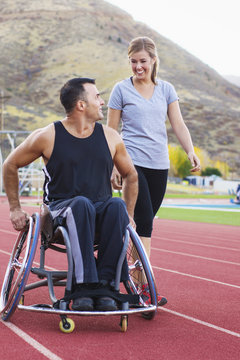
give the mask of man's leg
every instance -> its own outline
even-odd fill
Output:
[[[99,280],[103,288],[104,287],[109,288],[111,283],[115,280],[118,261],[123,248],[123,237],[125,233],[126,227],[128,225],[129,221],[125,203],[120,199],[116,198],[112,198],[105,202],[100,204],[95,204],[97,216],[96,227],[98,235],[98,256],[97,267]],[[103,297],[96,300],[96,309],[100,311],[117,310],[117,303],[110,297]],[[121,281],[128,279],[128,268],[126,258],[122,268]]]
[[[91,202],[86,197],[79,196],[72,199],[61,201],[57,201],[51,204],[50,207],[51,212],[54,218],[60,216],[65,217],[73,255],[75,270],[75,278],[77,284],[86,283],[97,283],[98,279],[95,260],[93,252],[93,247],[95,235],[95,209]]]
[[[115,280],[117,263],[123,248],[123,237],[125,233],[127,225],[129,224],[129,220],[124,201],[119,198],[111,198],[99,207],[96,208],[97,216],[97,223],[96,225],[99,236],[98,264],[97,267],[99,280],[105,280],[110,281]],[[125,259],[123,266],[121,280],[123,281],[128,279],[128,267]]]

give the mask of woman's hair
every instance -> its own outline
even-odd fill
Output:
[[[152,59],[156,58],[156,60],[153,66],[152,72],[151,75],[151,79],[156,86],[156,80],[159,62],[156,46],[153,40],[148,37],[137,37],[132,40],[129,44],[128,49],[128,57],[130,57],[134,54],[142,50],[145,50],[149,55]]]

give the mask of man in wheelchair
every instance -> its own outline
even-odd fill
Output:
[[[73,255],[74,267],[74,290],[77,294],[71,307],[75,310],[90,311],[94,309],[101,311],[117,310],[116,300],[108,296],[102,296],[95,298],[88,295],[88,290],[106,288],[111,288],[115,278],[117,262],[122,250],[125,230],[129,222],[134,226],[133,215],[138,189],[137,173],[127,152],[120,136],[116,131],[97,122],[103,119],[102,107],[104,103],[96,87],[94,79],[84,78],[75,78],[68,81],[62,88],[60,92],[60,99],[66,113],[66,117],[45,127],[36,130],[8,156],[3,167],[4,184],[10,207],[10,218],[14,228],[19,231],[25,228],[28,220],[28,216],[21,207],[18,191],[18,169],[29,164],[41,156],[45,165],[43,170],[45,174],[43,202],[48,206],[54,220],[60,216],[65,221],[69,236]],[[117,167],[123,179],[123,199],[112,197],[111,178],[113,164]],[[128,280],[128,269],[126,259],[122,267],[121,281]],[[96,240],[98,245],[98,257],[96,262],[93,251],[93,247]]]

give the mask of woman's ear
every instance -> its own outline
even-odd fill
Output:
[[[154,63],[155,63],[157,59],[155,55],[152,59],[154,65]]]

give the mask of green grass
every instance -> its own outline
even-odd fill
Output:
[[[205,188],[192,185],[176,184],[167,182],[167,188],[165,196],[167,198],[199,198],[220,199],[231,198],[235,196],[233,195],[217,193],[214,193],[212,188]]]
[[[213,210],[184,209],[166,208],[163,207],[158,211],[157,216],[162,219],[167,219],[187,221],[197,222],[210,223],[227,225],[240,226],[240,212],[215,211]]]
[[[163,207],[158,210],[157,217],[163,219],[167,219],[187,221],[209,223],[220,224],[227,225],[240,226],[240,212],[217,211],[211,210],[187,209],[171,208],[167,208]],[[176,198],[202,198],[217,199],[222,198],[222,199],[234,197],[227,195],[197,194],[166,194],[165,197]],[[113,196],[119,196],[119,193],[113,193]]]
[[[227,225],[240,226],[240,212],[233,212],[221,211],[207,210],[191,209],[167,208],[163,207],[158,210],[157,216],[162,219],[166,219],[187,221],[209,223],[220,224]],[[233,196],[227,195],[199,194],[166,194],[165,197],[168,198],[203,198],[216,199],[223,198],[221,199],[229,198],[233,198]],[[113,196],[119,197],[119,193],[113,192]],[[32,193],[32,195],[37,195],[37,193]]]

